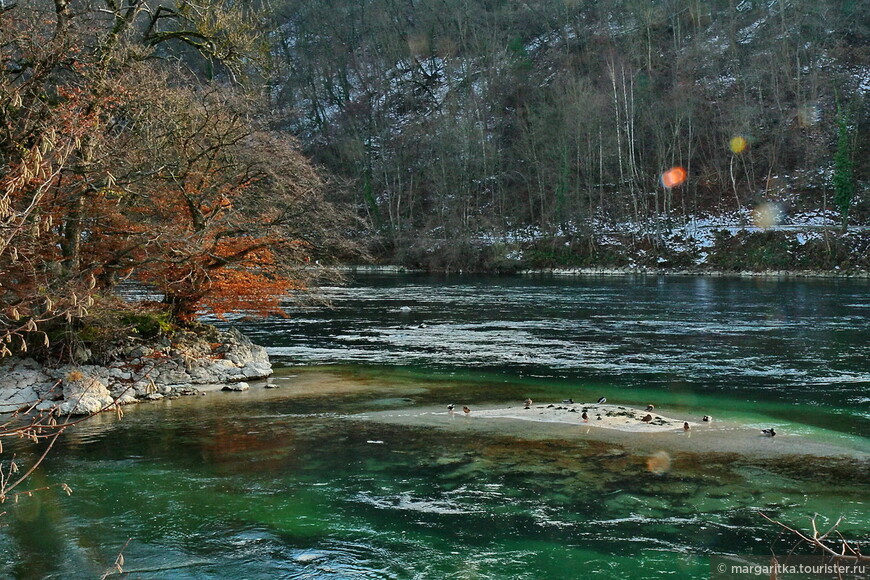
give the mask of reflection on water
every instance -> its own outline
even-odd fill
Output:
[[[666,469],[650,470],[650,455],[607,442],[584,439],[541,438],[359,421],[355,413],[466,401],[517,402],[531,395],[535,400],[592,399],[604,391],[611,400],[662,405],[763,422],[780,421],[813,437],[842,435],[844,442],[858,441],[862,408],[847,401],[860,398],[866,372],[866,321],[847,320],[866,297],[851,286],[836,300],[827,285],[813,303],[792,304],[806,290],[741,287],[742,301],[730,283],[690,281],[665,293],[658,284],[568,284],[511,282],[495,295],[488,285],[447,287],[403,287],[395,282],[336,292],[334,312],[304,311],[295,319],[259,326],[258,335],[290,363],[304,363],[293,344],[337,354],[360,336],[368,337],[350,351],[370,353],[354,366],[294,367],[276,379],[279,389],[220,394],[130,407],[124,419],[104,415],[71,431],[35,478],[35,486],[63,480],[75,490],[70,498],[54,490],[6,507],[8,526],[0,531],[2,576],[13,578],[99,578],[129,538],[125,568],[136,578],[391,578],[709,578],[707,558],[712,554],[788,552],[792,544],[758,516],[757,511],[806,527],[812,514],[844,518],[843,533],[858,540],[870,540],[867,462],[853,458],[749,458],[734,454],[671,452]],[[701,349],[712,359],[756,360],[790,372],[761,379],[747,369],[731,378],[703,371]],[[393,338],[402,325],[413,334],[443,325],[466,328],[455,343],[422,345]],[[611,366],[632,358],[642,372],[586,367],[578,352]],[[829,344],[840,331],[863,337],[837,355]],[[771,310],[783,318],[761,332],[746,321]],[[653,317],[631,321],[639,312],[652,313],[652,295],[669,296]],[[661,370],[651,354],[677,344]],[[803,358],[808,351],[831,368],[817,369]],[[473,339],[495,337],[488,355]],[[525,349],[533,353],[529,363],[510,358]],[[429,347],[448,354],[448,359],[427,358]],[[802,337],[810,343],[792,354],[789,350]],[[725,361],[720,368],[738,368],[742,363]],[[553,355],[566,364],[550,368]],[[788,397],[770,389],[786,386]],[[448,332],[432,335],[450,341]]]

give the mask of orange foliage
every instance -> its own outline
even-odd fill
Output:
[[[77,17],[68,29],[33,22],[5,12],[0,30],[0,61],[28,72],[0,76],[0,207],[0,338],[22,334],[31,316],[76,318],[86,313],[88,293],[109,289],[123,279],[140,280],[159,289],[180,319],[190,319],[205,310],[221,316],[239,310],[261,315],[280,314],[282,296],[306,287],[306,262],[313,245],[301,240],[329,221],[318,214],[320,178],[289,138],[271,135],[252,98],[235,87],[225,87],[167,70],[144,58],[123,59],[124,48],[110,58],[95,51],[104,21]],[[75,29],[79,22],[95,26],[90,30]]]

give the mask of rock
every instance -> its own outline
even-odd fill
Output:
[[[55,383],[50,376],[45,373],[37,362],[31,359],[14,360],[13,359],[0,366],[0,412],[11,412],[38,403],[39,399],[52,398],[51,388]]]
[[[161,374],[161,382],[169,385],[180,384],[189,384],[191,381],[191,376],[187,373],[183,371],[179,371],[163,372]]]
[[[47,367],[31,359],[11,359],[0,362],[0,412],[15,410],[42,400],[38,408],[45,410],[57,405],[63,413],[86,414],[104,409],[117,399],[118,404],[127,404],[140,400],[158,400],[168,396],[201,394],[194,385],[228,385],[227,390],[242,391],[250,388],[246,381],[266,378],[272,375],[272,368],[265,348],[256,345],[236,329],[222,331],[212,328],[202,333],[180,332],[170,340],[166,338],[142,344],[120,345],[103,365],[83,364]],[[75,358],[82,363],[92,355],[81,348]]]
[[[64,414],[81,415],[94,414],[113,404],[114,401],[105,383],[96,377],[85,375],[80,371],[72,370],[63,381],[63,392],[64,400],[59,406],[60,412]]]
[[[37,384],[49,381],[50,379],[39,367],[38,363],[29,358],[22,361],[17,361],[10,365],[4,365],[0,370],[0,388],[5,389],[11,389],[30,388]]]
[[[19,409],[28,407],[36,403],[40,398],[33,388],[29,387],[4,390],[0,392],[0,413],[14,412]]]
[[[259,379],[268,377],[272,374],[271,365],[269,364],[264,364],[260,362],[253,362],[242,368],[242,374],[248,379]]]
[[[116,397],[116,401],[118,404],[125,405],[139,402],[137,398],[132,390],[130,390]]]
[[[232,384],[226,385],[221,389],[224,391],[244,391],[249,390],[250,387],[248,383],[244,382],[239,382]]]
[[[124,381],[132,380],[133,376],[131,372],[122,369],[118,367],[112,367],[109,371],[109,377]]]

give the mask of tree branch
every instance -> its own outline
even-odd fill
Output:
[[[801,540],[809,545],[817,547],[834,559],[839,561],[856,562],[866,562],[870,561],[870,556],[863,555],[858,548],[849,544],[837,530],[838,527],[842,521],[842,517],[826,532],[820,536],[816,526],[816,515],[812,518],[811,523],[813,530],[812,537],[779,521],[773,519],[761,512],[757,512],[764,518],[797,536]],[[839,552],[824,543],[830,534],[836,531],[840,539]]]

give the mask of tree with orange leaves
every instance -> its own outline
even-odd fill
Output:
[[[161,290],[171,314],[184,323],[206,310],[220,315],[240,309],[264,315],[280,311],[280,300],[289,290],[307,287],[313,274],[304,264],[311,253],[339,242],[343,214],[322,198],[323,181],[289,137],[278,138],[269,126],[270,114],[262,106],[256,81],[263,54],[255,13],[218,0],[194,4],[183,0],[166,7],[158,3],[106,1],[80,5],[74,13],[69,0],[47,0],[0,10],[0,316],[0,358],[39,345],[48,347],[52,328],[76,326],[98,299],[105,303],[120,280],[140,280]],[[172,48],[180,44],[196,50],[183,56]],[[211,70],[211,79],[193,73],[195,69]]]
[[[279,300],[291,290],[306,286],[309,273],[303,266],[310,251],[330,238],[337,213],[321,197],[321,179],[291,141],[276,138],[256,124],[256,115],[239,113],[251,104],[225,92],[209,95],[204,103],[192,103],[190,93],[164,91],[161,104],[147,106],[147,114],[158,123],[137,123],[138,139],[150,146],[149,164],[154,175],[148,191],[142,191],[125,211],[132,221],[150,226],[138,238],[140,251],[130,256],[148,267],[139,268],[139,278],[162,290],[176,318],[190,321],[201,307],[221,315],[239,309],[268,315],[280,310]],[[142,161],[137,159],[135,166],[141,172]]]

